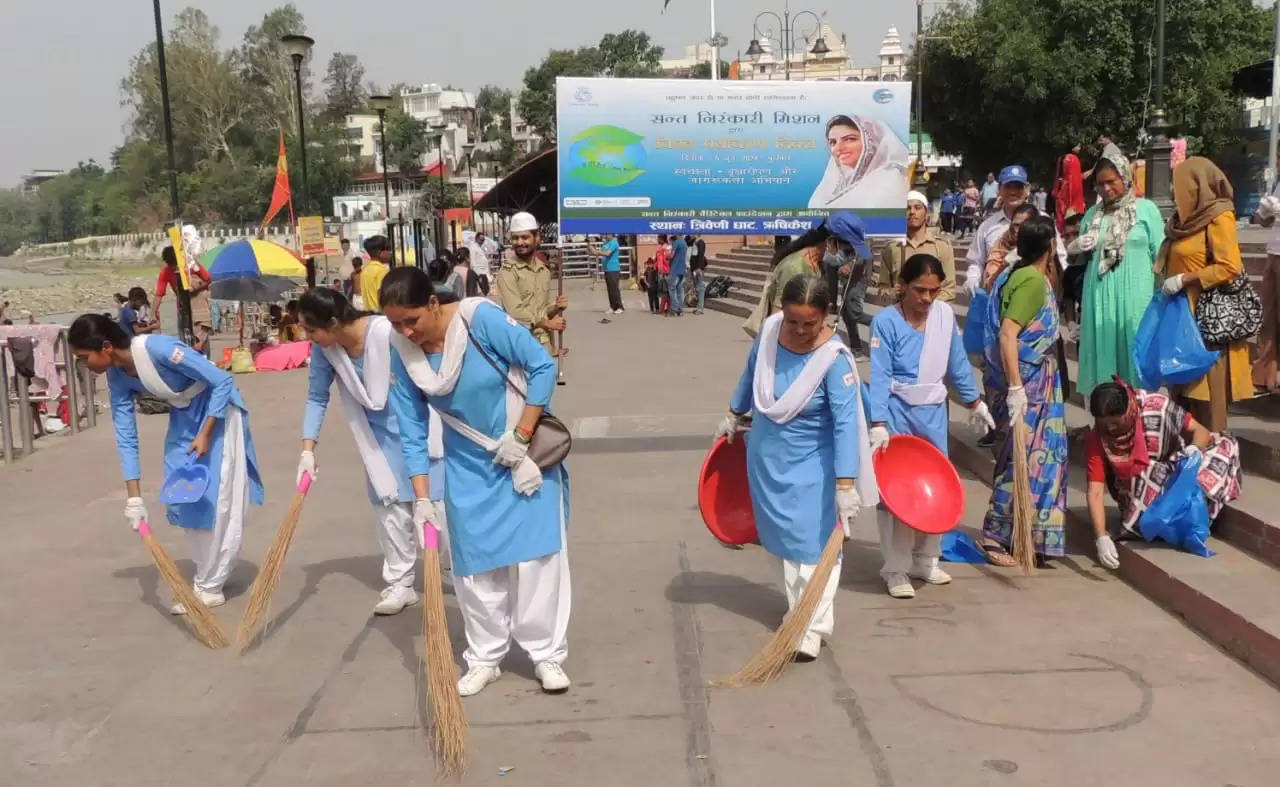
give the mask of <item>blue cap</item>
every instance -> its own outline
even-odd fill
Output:
[[[999,185],[1003,186],[1010,183],[1020,183],[1025,184],[1029,182],[1028,176],[1024,167],[1018,164],[1015,164],[1004,167],[1001,171],[998,180]]]
[[[853,246],[860,258],[864,259],[872,257],[870,249],[865,239],[866,235],[865,225],[859,216],[851,211],[838,211],[827,217],[826,224],[829,230],[839,239]]]

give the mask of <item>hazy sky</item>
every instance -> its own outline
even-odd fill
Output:
[[[672,56],[680,56],[684,45],[709,37],[709,0],[672,0],[668,12],[661,14],[662,0],[469,0],[445,3],[437,0],[299,0],[311,36],[318,40],[315,54],[321,70],[333,50],[356,53],[367,70],[366,78],[382,84],[440,82],[474,89],[488,82],[516,89],[526,67],[539,61],[548,49],[594,44],[602,34],[629,28],[643,29]],[[11,185],[32,168],[65,168],[92,157],[105,164],[110,151],[121,142],[127,114],[120,104],[119,82],[131,57],[155,36],[151,2],[147,0],[0,0],[0,68],[6,76],[0,85],[0,185]],[[846,33],[855,65],[873,65],[885,30],[895,24],[908,39],[914,28],[914,3],[879,0],[844,0],[830,3],[827,19],[836,30]],[[204,0],[196,3],[162,0],[166,26],[184,5],[199,5],[220,29],[224,49],[238,44],[246,28],[280,3],[272,0]],[[729,39],[725,60],[747,47],[755,14],[766,9],[781,11],[785,0],[717,0],[718,27]],[[792,5],[822,13],[825,5]],[[799,26],[805,30],[812,22],[806,17]]]

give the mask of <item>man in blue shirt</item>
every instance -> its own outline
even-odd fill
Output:
[[[144,289],[136,286],[129,290],[127,302],[121,310],[119,322],[125,333],[131,339],[138,334],[146,334],[155,332],[158,327],[158,322],[148,322],[148,299]]]
[[[615,314],[620,314],[624,312],[623,304],[619,286],[620,274],[620,245],[615,235],[605,234],[603,243],[597,248],[588,243],[588,252],[601,259],[608,296],[609,305],[608,312]]]
[[[996,178],[994,173],[989,172],[986,180],[981,189],[982,209],[986,215],[994,211],[999,194],[1000,186]]]
[[[672,246],[672,256],[668,278],[669,316],[682,316],[685,296],[684,280],[687,273],[687,267],[688,245],[683,236],[675,236]]]
[[[960,195],[949,187],[944,190],[941,196],[940,213],[940,222],[942,231],[949,234],[954,232],[954,221],[957,210],[957,203]]]

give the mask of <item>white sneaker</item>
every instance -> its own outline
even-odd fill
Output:
[[[620,309],[616,309],[611,313],[616,314],[620,314],[624,313],[624,309],[618,308]]]
[[[899,573],[886,576],[885,580],[889,595],[894,598],[903,599],[910,599],[915,597],[915,591],[906,574]]]
[[[198,599],[208,608],[214,608],[225,604],[225,595],[220,591],[211,593],[192,588]],[[184,604],[180,602],[175,602],[169,609],[170,614],[175,615],[183,615],[187,614],[187,610]]]
[[[949,584],[952,580],[952,576],[938,567],[934,566],[929,569],[913,569],[909,574],[910,577],[916,578],[932,585],[942,585]]]
[[[381,593],[381,600],[374,606],[374,615],[393,615],[401,612],[404,608],[418,603],[420,597],[412,588],[396,585],[386,587]]]
[[[800,661],[812,661],[819,657],[822,644],[821,636],[813,632],[806,632],[803,637],[796,651],[796,655]]]
[[[470,667],[464,676],[458,681],[457,686],[460,696],[465,697],[476,695],[488,685],[498,680],[501,676],[501,670],[496,666],[481,665]]]
[[[550,661],[545,661],[535,666],[535,675],[539,681],[545,693],[562,693],[568,690],[571,684],[570,680],[560,664]]]

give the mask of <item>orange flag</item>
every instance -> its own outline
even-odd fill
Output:
[[[293,220],[293,208],[289,181],[283,130],[281,130],[277,168],[274,186],[270,205],[263,221],[263,226],[269,224],[279,211],[287,202],[290,208],[291,225]]]

